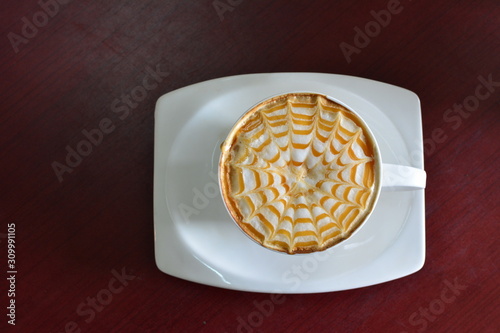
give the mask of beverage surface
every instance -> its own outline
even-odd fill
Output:
[[[276,97],[259,104],[247,113],[237,124],[222,147],[220,171],[223,196],[230,213],[241,228],[252,238],[265,247],[290,254],[314,252],[326,249],[349,237],[360,225],[373,208],[376,184],[375,143],[362,121],[353,112],[321,95],[294,93]]]

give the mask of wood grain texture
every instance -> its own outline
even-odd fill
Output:
[[[323,1],[234,1],[61,1],[21,1],[0,4],[0,95],[2,102],[0,117],[0,212],[1,330],[24,332],[449,332],[496,332],[500,329],[498,259],[500,105],[500,8],[497,1]],[[423,270],[405,278],[375,286],[334,293],[283,296],[268,315],[256,316],[257,304],[267,304],[272,295],[231,291],[200,285],[165,275],[155,266],[153,244],[153,160],[154,108],[157,98],[169,91],[206,80],[235,74],[298,71],[346,74],[387,82],[414,91],[421,99],[426,146],[425,163],[428,179],[426,194],[427,257]],[[73,149],[85,138],[83,132],[99,128],[104,120],[109,131],[84,159],[59,181],[51,165],[55,161],[64,163],[68,146]],[[6,236],[8,223],[16,223],[16,326],[7,325]],[[347,61],[340,47],[343,42],[355,45],[356,26],[363,30],[377,12],[397,7],[389,22]],[[115,112],[115,107],[153,70],[163,73],[152,90],[126,114]],[[87,303],[98,296],[108,304],[93,308]],[[213,3],[222,3],[231,8],[219,16]],[[261,319],[258,326],[243,328],[241,323]],[[36,32],[23,26],[36,20]],[[478,84],[483,97],[475,100]],[[459,113],[452,110],[470,102]],[[41,2],[50,14],[43,15]],[[485,89],[484,81],[494,81]],[[108,289],[116,291],[106,298]],[[15,46],[8,38],[20,41]],[[449,302],[438,302],[444,296]]]

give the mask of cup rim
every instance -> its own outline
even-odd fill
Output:
[[[254,242],[268,250],[285,255],[312,255],[317,252],[322,252],[333,249],[344,243],[360,231],[369,219],[375,209],[379,199],[382,186],[382,167],[383,163],[381,157],[379,146],[375,136],[367,123],[362,116],[346,103],[338,99],[323,93],[312,91],[300,90],[298,91],[290,91],[273,95],[261,100],[245,110],[245,111],[233,124],[225,139],[220,146],[221,150],[218,165],[218,178],[219,188],[224,205],[234,224],[236,224],[239,230]],[[227,142],[231,142],[235,134],[239,128],[238,126],[243,120],[251,115],[253,110],[273,99],[289,95],[299,95],[297,94],[314,95],[321,96],[342,106],[355,115],[362,124],[363,130],[368,134],[369,138],[373,144],[374,164],[375,173],[374,182],[373,197],[370,207],[361,221],[347,237],[323,249],[307,252],[302,252],[290,253],[272,248],[266,246],[251,236],[240,226],[228,205],[226,198],[227,189],[223,186],[221,170],[224,157],[224,150]]]

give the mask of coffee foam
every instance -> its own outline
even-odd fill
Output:
[[[265,102],[252,109],[236,126],[224,144],[221,162],[221,176],[224,198],[231,215],[245,232],[266,247],[287,253],[310,252],[325,249],[350,236],[363,220],[372,208],[375,177],[374,144],[365,127],[356,115],[344,107],[320,95],[308,94],[288,94]]]

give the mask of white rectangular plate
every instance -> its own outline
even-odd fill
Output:
[[[423,152],[420,102],[415,94],[405,89],[371,80],[341,75],[310,73],[274,73],[245,75],[222,78],[195,84],[166,94],[158,100],[155,113],[154,212],[156,262],[160,270],[170,275],[196,282],[224,288],[248,291],[282,293],[308,293],[344,290],[372,285],[392,280],[414,273],[422,267],[425,259],[425,234],[424,191],[382,192],[374,212],[361,230],[344,242],[326,251],[313,254],[289,255],[272,251],[261,247],[244,235],[226,211],[218,188],[217,171],[220,145],[238,118],[252,106],[268,97],[283,93],[300,91],[321,93],[337,99],[361,115],[371,128],[379,144],[383,162],[411,166],[423,169]]]

